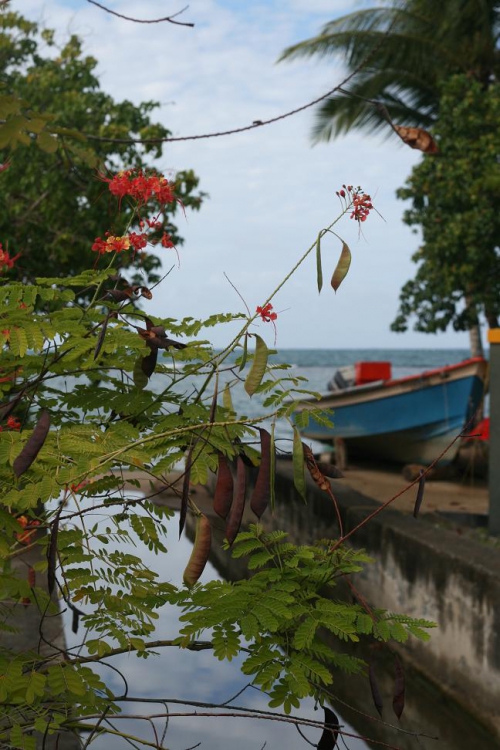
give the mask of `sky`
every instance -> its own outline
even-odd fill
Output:
[[[357,222],[344,218],[336,229],[352,250],[352,263],[347,277],[335,295],[328,282],[341,251],[341,241],[330,235],[322,241],[324,288],[318,295],[314,252],[273,299],[278,348],[427,348],[468,347],[468,334],[393,334],[389,327],[397,312],[400,287],[416,273],[411,258],[420,240],[401,220],[405,205],[394,196],[421,157],[392,134],[371,136],[355,131],[326,144],[311,145],[314,108],[286,119],[248,132],[218,138],[167,144],[156,166],[165,172],[193,168],[200,178],[200,189],[210,194],[199,212],[178,220],[185,243],[179,250],[181,268],[175,268],[147,308],[151,314],[168,317],[206,317],[214,313],[245,309],[233,285],[252,311],[269,296],[319,234],[341,211],[336,192],[344,184],[360,185],[371,196],[380,216],[373,211],[360,234]],[[275,63],[284,48],[318,33],[325,22],[368,5],[362,0],[192,0],[180,19],[195,23],[194,29],[170,24],[135,24],[112,16],[83,0],[37,1],[11,0],[11,8],[56,30],[59,42],[74,32],[83,39],[85,52],[97,58],[101,88],[116,98],[137,102],[153,99],[161,103],[152,120],[163,122],[176,136],[231,129],[279,115],[322,95],[341,81],[345,71],[339,58]],[[109,0],[106,6],[123,14],[143,18],[158,18],[183,9],[184,0]],[[209,330],[213,344],[222,347],[237,330],[227,326]],[[273,345],[275,335],[270,324],[262,323],[253,329]],[[172,251],[165,251],[165,271],[176,262]]]

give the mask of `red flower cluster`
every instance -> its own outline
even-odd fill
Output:
[[[40,521],[36,520],[28,520],[27,516],[22,515],[17,518],[17,521],[23,530],[17,533],[16,536],[19,542],[23,544],[28,544],[34,536],[36,532],[36,527],[40,526]]]
[[[13,416],[9,416],[7,419],[7,429],[18,431],[20,430],[21,426],[20,420]],[[3,431],[3,427],[1,425],[0,427],[0,431]]]
[[[127,235],[119,236],[113,235],[107,231],[104,238],[97,237],[92,246],[92,250],[100,255],[132,249],[134,253],[144,250],[149,242],[153,245],[160,244],[166,248],[175,248],[171,236],[167,233],[162,215],[165,211],[165,204],[175,202],[174,186],[162,175],[153,170],[124,170],[111,178],[99,173],[99,178],[108,184],[110,192],[118,198],[120,203],[125,196],[129,196],[137,202],[135,213],[138,223],[139,231],[130,231]],[[151,201],[155,202],[159,208],[157,215],[150,218],[141,216],[142,209]],[[153,233],[159,233],[150,238],[148,234],[149,229]]]
[[[273,307],[271,303],[268,303],[262,307],[257,305],[256,313],[260,315],[262,320],[265,322],[274,322],[277,318],[277,313],[273,312],[272,313]]]
[[[8,251],[3,249],[2,243],[0,243],[0,266],[4,266],[9,270],[13,268],[15,264],[15,261],[19,258],[21,254],[19,253],[13,257],[11,257]]]
[[[110,178],[102,174],[99,175],[100,179],[108,183],[110,192],[121,200],[124,197],[128,195],[135,199],[139,205],[144,205],[154,198],[156,202],[162,205],[175,201],[174,188],[165,177],[150,169],[146,174],[143,170],[125,170]]]
[[[349,186],[343,185],[341,190],[336,191],[336,195],[345,201],[346,205],[353,208],[350,218],[358,221],[359,222],[363,222],[367,219],[370,212],[373,208],[370,195],[364,193],[361,187],[353,188],[353,186]]]

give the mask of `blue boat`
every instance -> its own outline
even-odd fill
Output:
[[[299,429],[305,437],[324,442],[333,441],[346,448],[349,453],[404,463],[430,464],[433,460],[445,465],[454,459],[459,446],[459,439],[450,446],[455,437],[460,435],[479,406],[483,397],[487,363],[483,358],[471,358],[460,363],[398,379],[376,380],[353,386],[341,373],[335,379],[338,389],[315,401],[305,401],[298,406],[297,412],[314,409],[333,409],[333,427],[325,426],[311,417],[307,426]],[[358,363],[358,368],[366,363]]]

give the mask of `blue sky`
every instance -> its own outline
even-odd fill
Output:
[[[372,215],[360,235],[354,222],[344,219],[337,230],[352,248],[353,260],[348,276],[336,296],[327,284],[318,296],[314,258],[310,258],[276,297],[278,346],[343,348],[390,347],[468,347],[468,336],[451,332],[434,337],[410,332],[402,336],[388,330],[397,312],[399,289],[415,272],[411,259],[419,240],[401,220],[405,205],[395,199],[395,190],[402,185],[420,156],[392,135],[387,139],[354,132],[331,143],[311,147],[312,109],[284,121],[242,134],[211,140],[168,144],[157,167],[166,170],[194,168],[210,198],[199,213],[189,215],[180,230],[187,241],[180,251],[181,265],[150,304],[152,314],[174,317],[189,315],[199,317],[226,310],[242,310],[241,302],[224,276],[225,272],[253,310],[262,303],[323,228],[335,218],[340,209],[335,193],[344,182],[363,186],[384,218]],[[60,40],[72,32],[83,37],[86,51],[98,59],[102,87],[117,98],[139,101],[153,98],[163,103],[155,116],[179,136],[241,126],[285,112],[321,95],[342,80],[344,71],[340,60],[306,60],[275,64],[280,52],[287,46],[316,33],[330,18],[362,8],[366,3],[331,0],[279,0],[254,3],[235,0],[192,0],[182,18],[196,23],[193,29],[164,24],[149,25],[124,22],[81,0],[39,3],[34,0],[12,0],[12,7],[57,29]],[[123,14],[152,19],[182,9],[184,2],[115,0],[108,6]],[[326,280],[332,272],[341,248],[337,239],[330,237],[323,242],[323,268]],[[230,332],[214,330],[214,344],[223,346]],[[273,342],[271,326],[262,325],[258,331]],[[167,269],[175,258],[165,258]]]

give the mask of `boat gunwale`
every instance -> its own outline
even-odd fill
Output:
[[[331,401],[332,405],[336,404],[340,407],[392,397],[412,393],[415,389],[404,387],[417,382],[422,388],[438,386],[441,382],[431,383],[432,379],[438,377],[443,383],[449,373],[457,374],[456,379],[460,379],[461,375],[460,371],[477,364],[476,370],[470,373],[464,373],[462,377],[477,377],[484,379],[488,362],[482,357],[474,357],[454,364],[395,379],[387,380],[379,380],[357,386],[353,386],[322,394],[321,399],[304,399],[298,406],[297,411],[307,408],[318,408],[320,404],[326,408],[330,408],[327,403]],[[344,399],[348,399],[346,404],[338,403]],[[484,367],[482,373],[479,365]],[[398,390],[400,386],[404,386],[402,390]]]

